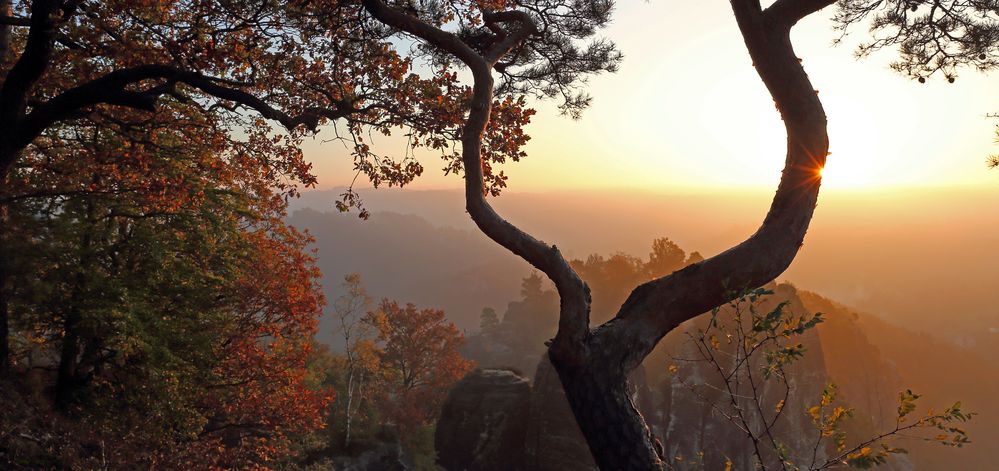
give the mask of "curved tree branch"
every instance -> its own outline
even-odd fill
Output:
[[[352,102],[345,100],[335,103],[336,108],[310,108],[297,115],[290,115],[275,108],[253,94],[231,86],[224,80],[168,65],[152,64],[117,70],[66,91],[35,107],[19,121],[13,134],[15,147],[23,148],[49,127],[58,122],[78,117],[80,110],[99,104],[112,104],[153,112],[160,97],[174,92],[174,84],[183,83],[216,98],[234,102],[252,109],[265,118],[280,122],[286,129],[291,130],[303,125],[313,131],[322,119],[337,119],[365,110],[352,107]],[[148,80],[164,80],[168,82],[143,90],[130,90],[126,88]]]
[[[799,10],[761,10],[756,0],[732,0],[732,8],[757,71],[773,97],[784,121],[787,134],[787,156],[781,180],[769,211],[760,228],[745,241],[720,254],[667,276],[644,284],[634,290],[615,317],[600,329],[600,333],[628,347],[610,352],[607,361],[620,364],[628,371],[637,366],[665,334],[681,323],[732,299],[742,290],[759,286],[773,280],[788,267],[801,246],[816,204],[823,169],[828,151],[826,116],[815,91],[793,50],[789,36],[792,23],[786,20],[807,10],[816,11],[819,4],[830,5],[834,0],[791,2],[778,2],[783,5],[798,4]],[[782,11],[800,12],[791,15]]]
[[[482,56],[456,36],[433,26],[415,17],[391,8],[380,0],[363,0],[364,7],[379,21],[417,37],[436,47],[457,57],[471,70],[473,78],[473,94],[470,101],[470,110],[462,131],[462,159],[464,170],[466,210],[481,231],[493,240],[544,273],[553,281],[561,298],[560,325],[553,347],[565,352],[566,357],[580,364],[584,360],[589,327],[589,290],[554,245],[549,245],[531,236],[497,214],[485,197],[481,155],[483,134],[489,120],[493,95],[493,81],[491,70],[498,60],[537,30],[529,14],[518,11],[486,12],[483,19],[490,24],[514,22],[518,28],[495,44]]]
[[[484,12],[483,19],[487,26],[497,25],[501,23],[510,22],[516,23],[519,27],[512,34],[508,34],[501,36],[499,41],[488,50],[484,58],[490,67],[494,67],[498,61],[530,36],[539,33],[536,24],[529,14],[523,11],[511,10],[510,11],[492,12]]]
[[[53,44],[56,33],[55,23],[52,18],[60,2],[53,0],[34,0],[31,7],[30,26],[26,43],[22,54],[9,71],[0,90],[0,125],[9,131],[25,109],[27,93],[42,75],[47,67],[53,50]]]

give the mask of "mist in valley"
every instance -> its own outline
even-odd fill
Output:
[[[994,297],[999,285],[999,195],[995,191],[931,189],[920,191],[888,191],[825,192],[798,257],[779,279],[822,294],[861,311],[876,313],[888,322],[933,335],[958,345],[993,349],[999,341],[999,308]],[[292,204],[290,222],[315,234],[326,280],[357,270],[375,286],[385,286],[384,296],[406,295],[408,288],[427,282],[427,277],[457,275],[477,269],[477,277],[454,277],[448,282],[462,286],[437,300],[442,307],[472,307],[493,304],[516,294],[518,280],[530,271],[530,267],[477,232],[464,210],[459,190],[408,190],[382,189],[362,192],[366,208],[374,214],[370,221],[359,221],[354,213],[339,214],[332,206],[340,190],[307,192]],[[713,194],[663,194],[617,191],[562,193],[506,193],[492,201],[499,212],[541,239],[557,245],[569,259],[620,252],[645,258],[653,238],[667,237],[685,249],[709,257],[750,236],[764,216],[771,196],[767,191],[727,190]],[[471,295],[485,296],[480,303],[450,304]],[[462,327],[471,328],[463,313],[448,312]],[[416,277],[414,263],[426,259]]]
[[[967,426],[975,444],[960,450],[909,440],[909,461],[893,461],[895,469],[939,469],[957,463],[965,469],[978,469],[991,461],[989,449],[980,445],[999,439],[989,425],[999,412],[990,399],[999,393],[999,368],[992,359],[999,353],[999,308],[995,303],[999,211],[999,201],[994,192],[925,190],[913,197],[913,192],[827,192],[798,258],[770,289],[802,311],[827,315],[805,357],[810,355],[808,389],[821,388],[824,381],[841,383],[847,401],[859,410],[861,433],[873,433],[892,419],[898,391],[910,388],[923,394],[927,404],[946,405],[962,399],[964,408],[981,414]],[[525,295],[525,283],[537,275],[529,266],[477,232],[463,210],[461,193],[453,190],[391,190],[362,191],[364,206],[373,214],[368,221],[331,209],[339,190],[308,192],[295,202],[288,222],[314,235],[327,298],[339,296],[339,280],[348,273],[359,273],[371,295],[442,309],[467,337],[464,353],[481,367],[511,367],[528,378],[547,370],[537,364],[557,326],[558,300],[547,281],[536,295]],[[559,247],[593,289],[592,326],[607,320],[644,274],[633,267],[648,263],[653,239],[668,237],[691,258],[712,256],[751,235],[767,206],[768,194],[748,190],[715,194],[666,194],[615,192],[535,193],[509,192],[492,200],[498,211],[528,231]],[[705,416],[683,416],[701,408],[673,384],[674,393],[663,393],[669,382],[665,370],[669,355],[682,350],[683,331],[671,332],[644,365],[643,381],[650,385],[646,416],[659,418],[664,435],[671,420],[685,431],[725,428]],[[321,320],[320,339],[342,349],[335,326],[329,318]],[[704,450],[706,445],[669,436],[676,453]],[[499,329],[490,335],[483,323],[485,307],[496,313]],[[662,405],[663,397],[672,397],[673,408]],[[544,387],[545,380],[534,377],[535,387]],[[712,453],[738,453],[730,448]],[[567,465],[557,460],[552,470]],[[563,450],[568,457],[580,451]],[[804,407],[807,397],[794,404]]]

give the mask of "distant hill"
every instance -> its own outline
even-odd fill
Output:
[[[959,450],[913,442],[899,444],[913,452],[912,458],[918,469],[939,470],[953,469],[982,470],[996,468],[994,444],[999,443],[999,432],[996,428],[999,418],[999,364],[986,348],[966,348],[938,340],[927,334],[892,325],[875,315],[861,313],[811,292],[799,291],[798,295],[807,311],[825,313],[827,321],[819,327],[826,367],[831,378],[843,386],[844,396],[856,407],[886,418],[894,416],[898,389],[908,388],[921,395],[920,403],[924,406],[948,407],[958,400],[962,401],[962,409],[980,414],[965,425],[973,443]],[[880,403],[884,410],[876,410]]]
[[[529,266],[482,236],[458,229],[437,227],[416,216],[391,213],[376,213],[366,222],[349,215],[304,209],[293,213],[288,219],[291,224],[301,229],[306,229],[315,237],[325,294],[330,301],[338,296],[343,275],[353,272],[360,273],[365,287],[376,302],[383,297],[416,304],[420,307],[441,308],[461,329],[478,329],[480,312],[484,306],[502,307],[517,296],[521,279],[531,271]],[[323,318],[320,326],[321,338],[335,346],[339,346],[333,337],[331,319]]]
[[[967,282],[967,274],[952,271],[950,278],[938,276],[926,268],[927,283],[907,288],[912,296],[902,307],[927,300],[936,323],[914,322],[911,328],[897,325],[907,321],[904,312],[888,314],[870,308],[856,309],[802,289],[795,290],[802,306],[810,312],[823,312],[828,320],[818,328],[825,373],[840,384],[849,402],[875,419],[893,417],[898,388],[907,387],[925,395],[922,404],[946,406],[963,399],[964,409],[981,413],[968,427],[973,443],[963,451],[912,446],[917,469],[988,469],[994,452],[988,445],[999,440],[994,426],[999,418],[999,365],[994,361],[999,335],[988,330],[994,306],[993,300],[968,294],[988,287],[992,279],[980,279],[977,285]],[[301,207],[289,216],[289,223],[314,235],[327,298],[332,299],[339,294],[339,282],[346,273],[359,272],[370,295],[444,309],[451,320],[471,335],[478,331],[481,309],[489,305],[501,314],[519,310],[521,281],[532,268],[472,229],[456,192],[386,192],[367,200],[375,214],[366,222],[353,215]],[[529,198],[522,196],[505,200],[504,212],[532,226],[558,243],[572,257],[584,257],[592,252],[613,253],[613,241],[630,239],[629,231],[637,217],[628,210],[621,214],[609,214],[598,204],[594,212],[573,211],[554,197]],[[856,265],[847,273],[840,268],[808,269],[832,278],[836,270],[849,283],[861,280],[874,292],[883,280],[875,276],[893,267]],[[652,239],[673,232],[669,224],[663,224],[663,230],[637,229],[646,239],[625,251],[645,257]],[[921,263],[928,267],[966,259],[956,246],[943,257],[924,254]],[[329,317],[321,322],[321,339],[338,348]],[[690,238],[699,231],[721,230],[717,217],[694,230],[678,231]],[[941,312],[933,309],[940,301],[958,306],[972,304],[980,307],[969,313],[958,308]],[[929,334],[925,326],[944,325],[964,335]],[[822,257],[798,261],[837,267],[848,263]],[[884,260],[884,255],[873,249],[843,256]],[[528,334],[537,346],[550,334],[533,327]],[[332,193],[306,194],[305,202],[333,200]],[[830,243],[811,232],[806,247]],[[522,370],[530,372],[537,352],[528,352]],[[384,211],[396,203],[417,215]],[[593,230],[577,230],[574,221],[588,221]],[[704,250],[700,246],[674,239],[685,249]],[[552,331],[555,324],[539,318],[534,320]],[[899,243],[904,246],[918,244],[915,235]],[[920,286],[929,286],[917,295],[914,290]],[[552,311],[558,300],[547,301]],[[833,288],[832,299],[840,296]],[[986,262],[993,255],[981,255]],[[646,364],[651,372],[657,366]],[[900,249],[888,247],[880,252]]]
[[[930,334],[946,342],[987,349],[999,356],[999,303],[994,302],[999,282],[999,191],[943,190],[824,193],[800,254],[780,280],[792,280],[796,286],[823,294],[867,312],[875,312],[888,322]],[[584,258],[591,253],[610,254],[620,251],[645,258],[652,239],[666,236],[689,251],[698,251],[707,258],[750,236],[765,215],[772,192],[743,190],[707,191],[695,195],[627,191],[527,193],[510,191],[491,200],[501,214],[542,240],[553,242],[569,257]],[[501,263],[528,268],[481,236],[464,210],[463,196],[459,190],[418,190],[380,189],[360,191],[368,209],[375,213],[390,212],[417,216],[424,221],[416,233],[433,233],[435,226],[467,230],[475,251],[435,264],[470,263],[475,252],[483,254],[482,263]],[[366,233],[352,214],[336,214],[333,204],[341,190],[309,191],[291,202],[293,208],[329,212],[327,225],[349,224],[357,234]],[[404,230],[378,239],[409,249],[431,251],[438,240],[422,245],[413,242]],[[326,258],[341,245],[320,237]],[[516,281],[504,281],[491,291],[499,292],[516,285]],[[390,267],[370,267],[374,271],[394,273]],[[336,278],[347,268],[339,268],[328,273]],[[363,241],[352,250],[372,249]],[[413,277],[397,274],[398,284]],[[365,260],[365,255],[355,254],[355,261]],[[324,261],[326,267],[335,268],[340,265]],[[490,306],[495,298],[485,298]],[[434,302],[451,302],[444,298]]]

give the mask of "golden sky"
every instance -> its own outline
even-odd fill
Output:
[[[505,166],[511,189],[530,191],[615,188],[660,191],[714,190],[735,187],[775,188],[784,159],[784,132],[773,103],[752,66],[726,0],[689,2],[619,2],[614,22],[605,34],[618,43],[625,57],[619,72],[591,79],[589,90],[594,97],[593,105],[578,122],[559,115],[552,103],[537,103],[526,160]],[[999,184],[999,171],[987,171],[985,157],[999,151],[993,140],[996,121],[984,118],[986,113],[999,111],[999,100],[987,76],[965,70],[952,85],[939,76],[922,85],[888,69],[893,51],[858,60],[853,57],[854,47],[867,33],[859,28],[838,48],[830,44],[837,36],[828,17],[833,8],[798,23],[793,32],[794,45],[827,110],[831,143],[824,183],[825,189],[866,189],[918,187],[976,187]],[[350,183],[352,176],[348,154],[340,143],[321,143],[322,136],[306,145],[306,156],[314,163],[321,189]],[[427,170],[414,188],[459,188],[459,178],[442,176],[440,160],[429,152],[417,153]],[[387,139],[375,142],[386,153],[403,153],[403,140]]]

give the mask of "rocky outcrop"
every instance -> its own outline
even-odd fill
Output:
[[[697,361],[699,350],[692,340],[700,330],[706,329],[711,318],[703,316],[686,323],[665,337],[656,352],[630,376],[631,398],[652,429],[672,470],[724,469],[729,460],[733,470],[750,471],[757,468],[753,445],[738,424],[734,424],[722,413],[733,408],[725,385],[712,363]],[[806,410],[820,401],[823,388],[839,375],[846,379],[840,404],[851,406],[850,399],[870,390],[892,389],[892,369],[868,343],[855,318],[839,315],[793,339],[805,346],[806,355],[783,367],[792,389],[788,392],[777,378],[763,379],[766,352],[758,351],[749,364],[754,377],[751,385],[745,370],[734,390],[739,409],[750,412],[746,417],[756,434],[764,432],[757,410],[771,420],[780,407],[782,418],[770,426],[773,436],[794,463],[806,464],[825,461],[834,450],[828,438],[816,449],[817,430]],[[528,396],[527,406],[514,413],[510,407],[489,405],[489,409],[519,415],[516,426],[509,425],[511,418],[475,422],[471,419],[457,431],[443,420],[438,427],[438,449],[441,464],[450,470],[479,469],[501,469],[535,471],[596,470],[595,463],[567,402],[558,375],[543,352],[530,387],[525,377],[518,380],[520,394]],[[796,316],[810,313],[793,285],[768,285],[774,293],[754,306],[758,313],[774,312],[779,303]],[[884,427],[865,409],[843,427],[854,440],[869,437]],[[720,359],[736,359],[735,344],[717,329],[718,345],[713,348]],[[477,379],[478,386],[461,394],[480,396],[479,402],[491,401],[491,382]],[[881,467],[890,471],[911,470],[913,465],[904,457],[897,457]],[[474,399],[459,397],[464,415],[475,416],[475,407],[485,407]],[[504,436],[502,448],[510,453],[480,452],[491,448],[484,442],[495,436]],[[882,409],[893,411],[894,407],[877,402],[882,396],[857,403],[875,411]],[[760,452],[767,463],[777,462],[773,444],[762,443]],[[732,330],[735,314],[723,308],[718,315]],[[867,362],[879,365],[875,368],[851,366]],[[752,330],[747,315],[741,329]],[[496,345],[514,345],[509,339]],[[508,349],[526,356],[525,350]],[[442,440],[442,434],[457,437]],[[870,377],[858,376],[858,370]]]
[[[596,465],[571,410],[562,388],[561,382],[548,357],[544,355],[536,370],[530,404],[530,418],[527,429],[525,445],[525,460],[526,468],[532,471],[597,470]]]
[[[438,463],[449,471],[479,470],[486,471],[501,471],[523,469],[524,434],[527,427],[528,412],[531,400],[531,390],[529,380],[509,370],[499,369],[479,369],[465,377],[451,390],[445,403],[436,429],[435,446],[438,453]]]
[[[578,426],[562,389],[561,383],[547,355],[542,355],[531,386],[528,379],[507,369],[478,369],[461,380],[450,393],[445,403],[436,429],[435,444],[438,454],[438,464],[450,471],[478,470],[533,471],[588,471],[597,469],[587,444]],[[639,368],[632,377],[632,397],[637,405],[651,404],[644,368]]]

